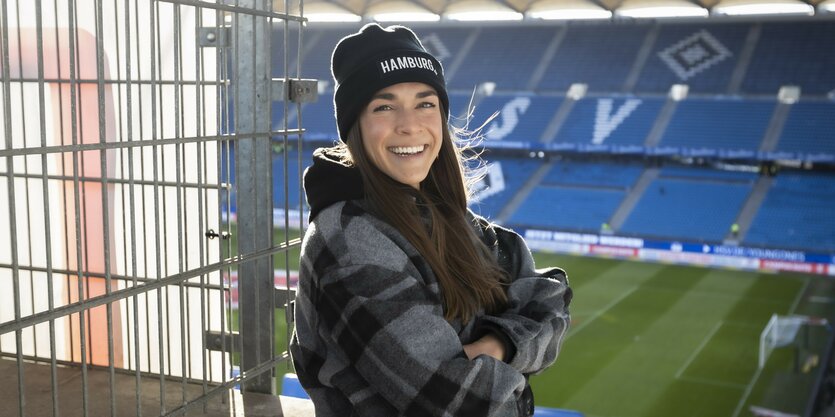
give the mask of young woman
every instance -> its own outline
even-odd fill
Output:
[[[520,236],[469,212],[461,155],[447,128],[449,106],[441,64],[424,49],[412,30],[399,26],[384,28],[371,23],[338,43],[332,55],[332,70],[336,84],[334,103],[341,144],[314,152],[314,164],[305,172],[304,185],[311,212],[301,254],[300,281],[295,307],[295,330],[290,349],[299,379],[313,401],[317,416],[528,416],[533,414],[533,399],[526,377],[553,364],[569,323],[568,306],[572,294],[563,271],[556,268],[536,272],[529,250]]]

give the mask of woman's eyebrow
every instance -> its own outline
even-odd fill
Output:
[[[416,94],[416,98],[423,98],[431,96],[436,96],[438,95],[436,91],[432,90],[425,90],[427,91],[420,92]]]
[[[391,93],[378,93],[372,96],[371,100],[380,99],[389,100],[393,100],[397,97]],[[416,94],[415,98],[423,98],[431,96],[437,96],[437,92],[433,90],[426,90]]]

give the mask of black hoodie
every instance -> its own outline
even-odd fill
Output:
[[[346,165],[336,153],[333,148],[317,148],[313,154],[313,165],[307,168],[304,173],[303,184],[310,210],[309,221],[311,222],[323,209],[337,202],[364,199],[364,192],[361,174],[357,168]]]

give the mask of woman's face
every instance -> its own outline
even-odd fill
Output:
[[[367,156],[375,166],[396,181],[419,189],[421,183],[426,177],[441,148],[443,124],[439,99],[435,90],[427,84],[412,82],[396,84],[379,90],[360,114],[359,121],[364,148]]]

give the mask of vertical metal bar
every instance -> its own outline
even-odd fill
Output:
[[[58,101],[62,104],[58,106],[59,121],[58,140],[61,145],[65,145],[64,126],[64,93],[63,85],[58,85]],[[57,28],[61,27],[58,20],[58,0],[54,0],[53,5],[54,9],[55,45],[61,45],[60,38],[60,32]],[[75,346],[73,324],[71,320],[68,320],[68,329],[70,337],[70,358],[75,358]],[[58,78],[63,81],[63,69],[60,48],[56,47],[56,63],[58,70]],[[66,186],[62,182],[61,193],[63,207],[68,207]],[[64,260],[65,264],[69,264],[70,258],[69,252],[70,244],[64,244]],[[64,226],[63,235],[69,239],[69,223],[66,218],[65,212],[63,226]],[[66,162],[63,156],[59,158],[60,162],[60,173],[66,174]],[[71,283],[70,274],[64,274],[65,287],[69,290]]]
[[[235,42],[232,61],[227,69],[230,75],[228,80],[229,86],[226,88],[232,88],[232,100],[234,135],[238,134],[238,126],[241,116],[237,104],[239,100],[239,93],[237,88],[237,84],[233,80],[239,70],[236,66],[240,62],[241,56],[239,45],[240,41],[239,37],[233,35]],[[233,330],[240,332],[242,328],[243,318],[240,309],[241,300],[240,291],[240,282],[241,274],[240,265],[237,265],[237,278],[235,290],[237,294],[237,303],[234,307],[238,309],[236,317],[237,321]],[[238,179],[236,175],[234,185],[236,205],[235,208],[235,221],[237,236],[236,256],[242,253],[240,241],[243,235],[237,222],[238,209],[237,205],[238,195]],[[240,160],[240,156],[237,141],[233,142],[230,141],[228,145],[234,152],[234,164],[236,171]],[[243,369],[241,357],[242,353],[242,346],[232,345],[232,356],[234,357],[236,349],[238,350],[238,371],[242,372]],[[238,27],[240,13],[235,12],[233,16],[233,30]],[[240,7],[239,0],[235,0],[236,7]],[[230,227],[232,225],[230,216]]]
[[[133,142],[133,111],[132,88],[131,32],[130,15],[130,0],[124,0],[125,24],[125,66],[127,117],[127,142]],[[131,269],[132,283],[133,287],[137,287],[137,258],[135,194],[133,149],[129,149],[128,154],[129,206],[130,227]],[[132,304],[133,318],[133,343],[135,362],[135,390],[136,416],[140,417],[142,413],[141,402],[142,395],[141,372],[141,359],[139,337],[139,325],[138,296],[134,296]],[[137,53],[140,54],[137,38]],[[140,98],[140,110],[142,109]]]
[[[75,0],[68,1],[69,41],[70,72],[71,130],[72,145],[77,147],[79,143],[78,130],[78,98],[76,68],[78,64],[78,58],[76,49],[77,43],[76,8]],[[81,230],[81,201],[79,174],[79,151],[75,148],[72,155],[73,171],[74,204],[77,272],[78,302],[84,304],[84,289],[83,262]],[[82,415],[88,417],[88,388],[86,336],[85,311],[81,310],[79,314],[79,324],[82,382]]]
[[[173,17],[174,39],[173,43],[174,77],[174,130],[175,138],[182,137],[182,109],[180,104],[181,98],[181,57],[182,41],[180,29],[180,4],[173,4]],[[178,273],[182,273],[188,267],[185,259],[184,247],[187,243],[187,238],[184,242],[186,214],[183,208],[182,196],[185,191],[181,185],[182,178],[181,173],[183,168],[182,161],[184,144],[176,144],[175,149],[175,178],[177,225],[177,234]],[[180,346],[181,388],[181,396],[183,405],[187,402],[187,393],[186,379],[187,373],[186,340],[188,339],[186,331],[186,289],[182,282],[178,285],[179,304]]]
[[[103,0],[96,0],[95,16],[96,20],[95,26],[96,38],[96,65],[99,143],[107,143],[106,117],[104,75],[103,16]],[[112,287],[110,254],[110,221],[108,201],[107,151],[103,150],[99,152],[100,160],[103,235],[105,278],[105,291],[108,296],[112,293]],[[111,417],[116,415],[114,350],[112,317],[113,313],[112,303],[106,303],[106,311],[108,367],[110,392],[110,407]]]
[[[302,102],[296,102],[297,118],[297,125],[299,128],[299,132],[297,136],[297,177],[299,181],[298,194],[298,206],[299,220],[298,228],[300,235],[304,235],[304,214],[303,205],[304,203],[302,182],[303,158],[304,153],[303,144],[303,125]],[[289,343],[292,337],[294,314],[290,301],[290,292],[289,271],[288,274],[287,285],[285,286],[287,297],[285,300],[285,307],[286,335],[287,346],[284,347],[289,354]],[[302,69],[301,64],[302,59],[301,54],[303,42],[303,22],[299,21],[298,24],[297,55],[296,60],[296,78],[301,78]],[[299,15],[304,17],[303,1],[299,0]],[[291,360],[286,363],[289,370]],[[288,272],[289,270],[289,261],[288,263]]]
[[[208,191],[203,188],[203,181],[206,177],[204,162],[207,144],[205,142],[197,145],[197,162],[198,222],[199,232],[197,236],[199,244],[199,266],[202,267],[208,263],[208,259],[205,258],[204,237],[205,224],[204,219],[204,208],[209,205],[203,200],[207,198]],[[204,80],[202,48],[196,46],[195,51],[195,91],[196,136],[205,136],[206,132],[205,125],[205,108],[202,99],[203,85],[199,83]],[[200,278],[200,334],[203,335],[208,330],[206,320],[208,309],[206,297],[207,292],[206,283],[206,275],[202,274]],[[202,395],[206,395],[208,390],[207,371],[207,359],[205,337],[200,337],[202,380]],[[195,10],[195,24],[194,39],[198,39],[199,30],[202,26],[202,15],[203,9],[198,6]],[[205,414],[207,406],[204,402],[203,409]]]
[[[288,118],[290,106],[289,99],[290,95],[288,93],[282,101],[283,109],[283,126],[285,133],[282,137],[283,153],[282,151],[284,184],[284,205],[283,203],[284,219],[283,230],[285,249],[289,244],[290,223],[289,216],[290,207],[289,194],[289,138],[286,132],[289,127],[289,118]],[[289,20],[283,19],[283,67],[285,92],[290,90],[289,49]],[[290,275],[289,260],[289,252],[286,248],[283,252],[285,280],[285,289],[289,288]],[[289,0],[284,0],[284,10],[289,13],[290,9],[289,4]],[[285,326],[285,334],[289,342],[289,327]],[[285,321],[286,323],[287,313],[285,306]],[[284,305],[288,305],[286,298]]]
[[[7,149],[13,149],[11,125],[11,108],[9,39],[8,28],[8,13],[7,4],[4,0],[0,5],[0,12],[2,12],[2,23],[0,30],[0,47],[2,47],[2,64],[3,90],[4,98],[3,103],[5,140]],[[17,242],[17,228],[14,177],[14,159],[10,154],[7,158],[7,185],[9,212],[11,242]],[[18,374],[18,388],[19,416],[23,417],[25,408],[22,337],[22,330],[15,331]],[[20,311],[18,253],[16,248],[12,248],[11,253],[13,286],[14,310],[15,321],[20,319]]]
[[[82,241],[83,249],[83,263],[78,263],[89,269],[90,262],[89,237],[87,232],[89,227],[87,223],[87,203],[86,194],[87,188],[79,185],[80,197],[80,211],[75,213],[84,217],[84,224]],[[77,2],[73,2],[74,13],[70,17],[74,24],[73,34],[76,44],[74,60],[74,64],[80,72],[81,67],[80,48],[81,43],[79,39]],[[73,119],[78,125],[77,131],[84,133],[84,120],[82,113],[86,107],[83,103],[84,95],[79,93],[73,103],[77,105],[78,111],[77,113],[78,117]],[[92,325],[92,315],[89,311],[85,316],[86,322],[86,329],[89,329],[91,341],[95,338],[94,332],[95,328]],[[91,298],[90,291],[90,278],[85,272],[82,279],[86,285],[84,288],[84,298],[87,299]],[[76,175],[80,171],[82,177],[86,170],[85,165],[86,161],[82,152],[80,162],[80,168],[76,171]],[[94,345],[91,343],[83,349],[89,349],[89,361],[95,356]],[[81,341],[86,344],[86,333]],[[75,144],[83,143],[83,137],[77,142]],[[90,272],[81,270],[81,265],[79,271]],[[84,389],[86,395],[86,386]]]
[[[297,119],[300,132],[297,137],[298,161],[298,178],[301,183],[303,176],[303,134],[302,103],[298,101],[297,106]],[[304,24],[303,20],[298,22],[299,32],[298,38],[297,61],[296,59],[297,67],[296,74],[297,78],[301,78],[302,70],[302,55],[301,57],[303,42]],[[300,182],[298,191],[299,202],[298,206],[299,212],[299,227],[300,235],[304,236],[304,190]],[[304,18],[304,0],[299,0],[299,15]],[[289,341],[289,325],[288,327],[288,343]]]
[[[271,118],[270,73],[269,68],[270,45],[269,22],[266,18],[253,16],[239,16],[235,31],[237,53],[245,58],[236,61],[235,82],[236,93],[235,112],[238,117],[236,128],[237,134],[254,134],[252,138],[240,139],[236,144],[238,161],[248,161],[247,167],[240,163],[236,164],[238,230],[239,236],[247,238],[238,240],[240,253],[250,253],[272,247],[272,183],[270,137]],[[239,267],[239,311],[243,318],[241,332],[243,342],[242,369],[250,369],[273,358],[273,273],[270,259],[259,259],[242,263]],[[270,372],[261,374],[244,388],[249,392],[274,393],[274,377]],[[269,10],[269,1],[257,0],[243,0],[240,6],[258,10]],[[253,39],[248,44],[244,39]]]
[[[22,148],[28,148],[28,142],[26,120],[26,108],[24,99],[25,95],[25,82],[19,82],[20,92],[21,132]],[[15,16],[17,28],[17,48],[18,52],[17,57],[20,76],[23,79],[23,55],[20,14],[20,1],[16,0]],[[28,184],[30,179],[24,176],[22,179],[25,184],[23,188],[25,209],[23,213],[25,221],[25,229],[27,232],[31,230],[31,217],[32,211],[30,205],[31,201]],[[29,271],[27,274],[29,278],[29,290],[30,314],[34,314],[35,310],[35,284],[33,272]],[[38,345],[36,326],[32,326],[31,328],[35,354],[37,357]],[[27,255],[29,265],[32,265],[32,240],[30,237],[27,242],[28,250]],[[29,174],[28,161],[28,157],[23,157],[23,174]],[[6,122],[11,124],[11,119]]]
[[[216,70],[218,75],[215,87],[216,95],[216,111],[218,116],[216,124],[217,131],[228,135],[230,128],[229,102],[228,49],[220,46],[216,51]],[[229,140],[222,140],[217,143],[217,169],[220,180],[218,184],[218,195],[225,195],[225,206],[221,205],[218,208],[219,230],[226,231],[231,234],[231,230],[229,226],[231,213],[231,202],[230,155]],[[219,293],[221,307],[219,314],[221,340],[225,340],[227,328],[231,328],[231,297],[229,293],[231,286],[231,265],[221,272],[221,285],[222,289]],[[232,363],[231,351],[227,356],[226,344],[221,342],[221,362],[222,382],[231,375]],[[231,240],[218,239],[218,250],[221,256],[231,257]],[[226,27],[225,17],[222,11],[216,10],[215,15],[216,25]],[[227,370],[227,357],[229,366]],[[226,132],[222,129],[226,126]],[[226,277],[222,276],[225,271]],[[224,166],[226,175],[224,176]],[[224,242],[226,247],[224,252]],[[225,187],[221,188],[222,183]],[[224,404],[226,399],[224,395]]]
[[[46,152],[41,157],[41,166],[43,187],[42,191],[44,204],[44,223],[45,233],[44,240],[46,255],[48,309],[51,313],[54,308],[54,292],[53,285],[51,231],[50,212],[49,185],[47,177],[48,169]],[[36,0],[36,27],[39,99],[39,117],[41,140],[41,146],[46,148],[45,93],[43,36],[42,7],[42,0]],[[49,327],[51,400],[53,417],[57,417],[59,412],[58,401],[56,336],[55,335],[55,320],[49,320]]]
[[[158,2],[149,2],[150,12],[151,40],[150,44],[151,66],[151,104],[152,136],[151,140],[153,144],[153,176],[154,190],[153,194],[154,202],[154,211],[156,219],[154,223],[155,229],[155,236],[160,237],[160,221],[164,221],[164,215],[160,216],[158,165],[157,144],[153,141],[158,138],[157,123],[157,92],[156,43],[159,37],[159,30],[155,13],[155,4],[158,10]],[[163,330],[162,287],[157,292],[158,347],[160,382],[160,414],[164,414],[166,410],[165,403],[165,363]],[[162,278],[161,242],[157,240],[155,247],[157,280]]]
[[[148,248],[148,240],[147,212],[148,214],[147,200],[145,193],[146,186],[142,185],[142,199],[141,203],[142,223],[143,249],[143,271],[145,271],[146,276],[149,275]],[[150,311],[149,295],[146,292],[143,297],[145,302],[145,322],[146,350],[148,369],[150,373],[152,360],[151,356]],[[143,36],[139,36],[140,21],[139,18],[139,0],[135,0],[136,13],[134,18],[138,36],[136,42],[137,58],[137,73],[140,79],[142,78],[141,40]],[[144,140],[144,121],[141,116],[141,112],[145,107],[143,97],[143,84],[138,87],[138,103],[140,111],[139,124],[139,141]],[[140,173],[140,177],[144,182],[145,178],[144,168],[145,166],[145,153],[141,152],[139,156],[141,169]],[[152,35],[153,31],[148,32]]]
[[[122,71],[121,59],[120,30],[118,10],[118,0],[112,0],[113,6],[113,20],[115,27],[116,70],[116,79],[121,81]],[[123,118],[122,91],[125,86],[121,83],[115,84],[118,107],[116,112],[118,119],[117,137],[119,142],[124,142],[126,135],[124,131],[125,124]],[[127,341],[125,345],[127,349],[127,363],[123,365],[125,369],[134,368],[132,351],[133,346],[132,340],[139,336],[127,327]],[[127,232],[127,205],[125,199],[126,190],[127,187],[123,181],[118,187],[122,205],[121,230]],[[130,155],[134,150],[126,148],[118,150],[119,161],[116,165],[120,167],[120,174],[119,179],[124,180],[127,176],[126,172],[125,155]],[[132,300],[125,299],[126,310],[125,324],[134,323],[139,319],[133,313],[132,307],[128,309],[136,300],[135,296]],[[121,243],[122,255],[125,260],[129,259],[128,254],[129,239],[122,238]],[[129,61],[130,46],[126,44],[125,51]],[[129,32],[131,27],[127,21],[124,29]],[[129,10],[125,10],[126,15],[129,15]],[[127,286],[127,283],[123,281],[123,285]]]
[[[162,211],[157,213],[159,214],[158,218],[162,220],[162,252],[166,259],[162,266],[162,270],[163,276],[169,276],[168,263],[168,244],[167,233],[168,229],[167,220],[167,200],[165,190],[166,186],[163,186],[163,197],[161,200]],[[164,292],[165,304],[165,313],[166,343],[165,354],[167,358],[168,370],[169,375],[173,373],[171,367],[173,362],[171,358],[171,346],[170,287],[166,287]],[[154,28],[156,33],[157,53],[152,59],[156,61],[157,67],[157,74],[154,74],[162,80],[162,47],[161,43],[163,38],[160,33],[160,27],[162,23],[159,10],[160,6],[159,2],[153,2],[156,6],[154,11],[157,24]],[[160,147],[159,156],[163,162],[160,167],[160,174],[165,182],[167,180],[166,171],[166,167],[165,146]],[[159,137],[154,134],[154,139],[164,136],[165,128],[165,119],[164,115],[160,115],[159,122]],[[163,101],[165,97],[163,86],[159,86],[161,92],[158,97],[158,104],[160,108],[164,108]],[[156,123],[156,112],[154,117]]]

